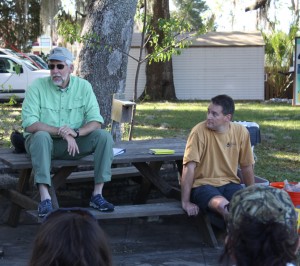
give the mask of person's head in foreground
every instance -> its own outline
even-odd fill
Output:
[[[48,65],[50,72],[51,78],[54,84],[62,88],[66,88],[69,82],[71,73],[72,73],[74,69],[73,64],[73,56],[71,52],[66,48],[62,47],[56,47],[50,51]]]
[[[297,251],[299,246],[299,239],[297,231],[297,215],[288,193],[283,190],[266,186],[258,185],[252,185],[235,193],[230,203],[227,230],[227,234],[224,251],[220,259],[224,264],[231,265],[233,263],[238,266],[251,265],[259,266],[284,265],[295,260]]]
[[[68,209],[58,209],[51,212],[46,216],[44,221],[40,227],[36,236],[34,243],[32,255],[28,266],[111,266],[112,262],[111,253],[107,238],[104,232],[100,227],[96,219],[87,210],[75,208]]]

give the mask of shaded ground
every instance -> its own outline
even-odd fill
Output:
[[[169,216],[167,217],[157,217],[126,219],[107,220],[99,221],[102,227],[108,235],[110,240],[113,254],[114,265],[119,266],[152,266],[166,265],[183,266],[206,265],[218,265],[218,258],[223,248],[216,249],[208,247],[203,241],[201,234],[194,220],[186,216]],[[19,226],[12,228],[6,224],[10,208],[10,203],[7,199],[0,196],[0,257],[2,248],[4,255],[0,260],[0,266],[23,266],[27,265],[31,250],[34,238],[39,226],[23,211],[21,217]],[[61,206],[87,206],[88,201],[93,184],[82,184],[77,186],[72,185],[61,189],[57,192],[58,198]],[[106,187],[105,190],[111,200],[116,204],[131,202],[135,195],[139,186],[137,183],[127,179],[111,181]],[[17,179],[13,173],[7,173],[3,170],[0,174],[0,188],[6,188],[15,187]],[[158,191],[152,190],[150,197],[150,201],[163,200],[162,196]],[[172,175],[172,167],[167,167],[166,171],[169,175],[170,181],[176,185],[177,179],[177,174]],[[220,247],[224,238],[220,234]]]
[[[218,259],[221,249],[214,249],[207,246],[203,241],[201,235],[196,226],[188,217],[180,216],[174,216],[170,217],[152,217],[152,219],[138,219],[107,220],[99,222],[104,230],[105,230],[109,237],[113,254],[114,261],[114,265],[119,266],[123,265],[150,266],[166,265],[183,266],[206,265],[218,265]],[[19,226],[15,228],[10,227],[5,224],[9,211],[10,205],[6,199],[0,197],[0,246],[3,249],[4,255],[0,261],[0,265],[7,266],[23,266],[27,265],[30,254],[33,241],[39,225],[34,223],[25,213],[22,213],[21,222]]]

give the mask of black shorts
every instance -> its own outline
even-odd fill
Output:
[[[230,201],[234,193],[244,187],[240,184],[230,183],[219,187],[215,187],[210,185],[202,185],[198,187],[192,189],[191,194],[191,202],[192,202],[198,205],[201,210],[207,210],[209,201],[214,197],[217,196],[222,196],[228,200],[229,201]]]

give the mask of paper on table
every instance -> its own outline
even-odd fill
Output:
[[[150,153],[153,154],[158,154],[162,155],[173,154],[175,153],[175,150],[167,149],[150,149]]]
[[[125,153],[126,149],[120,148],[113,148],[113,152],[114,156],[115,156]]]

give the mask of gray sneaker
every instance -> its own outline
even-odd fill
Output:
[[[44,217],[45,215],[53,210],[52,203],[50,199],[46,199],[46,200],[41,201],[38,206],[38,216],[40,217]]]
[[[105,212],[112,212],[114,209],[114,205],[106,201],[104,197],[100,194],[98,194],[96,195],[91,197],[90,204],[89,202],[90,207],[92,207],[100,211]]]

